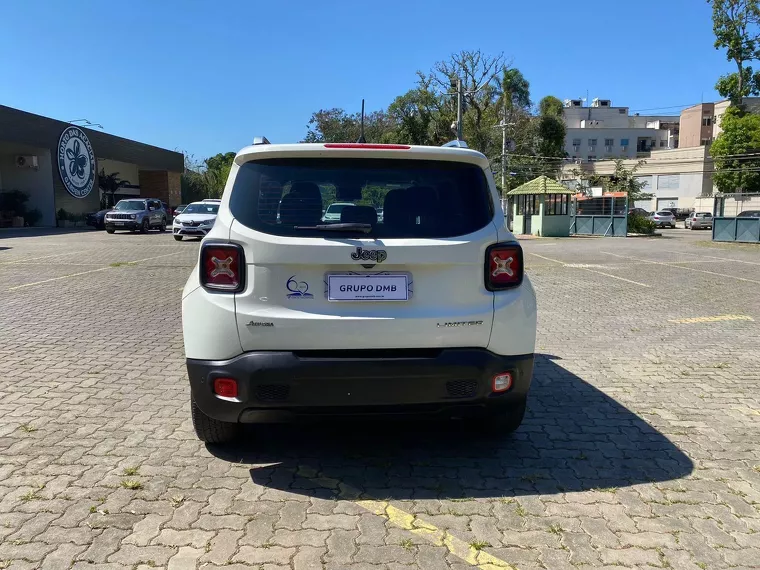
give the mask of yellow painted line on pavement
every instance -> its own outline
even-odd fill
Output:
[[[617,257],[624,259],[628,259],[640,262],[671,267],[696,272],[733,279],[745,282],[748,282],[756,284],[760,284],[760,281],[736,276],[732,275],[719,273],[710,271],[677,265],[672,262],[662,262],[621,255],[610,252],[601,251],[600,253]]]
[[[19,285],[8,289],[9,292],[34,286],[48,283],[72,277],[84,275],[116,268],[116,267],[107,266],[96,269],[74,273],[35,282]],[[133,264],[169,256],[176,255],[173,253],[166,254],[128,262],[129,264]]]
[[[82,253],[80,250],[75,252],[71,252],[60,254],[48,255],[44,256],[25,259],[22,259],[11,261],[0,262],[0,264],[11,264],[24,263],[37,260],[44,259],[48,259],[56,257],[60,257]]]
[[[530,252],[530,254],[540,258],[560,264],[564,267],[574,268],[598,274],[618,280],[648,288],[652,287],[650,285],[621,277],[600,271],[581,266],[577,264],[570,264],[554,259]]]
[[[517,570],[514,566],[482,550],[478,550],[456,537],[446,530],[442,530],[410,513],[393,506],[387,501],[367,498],[363,500],[361,491],[335,479],[318,475],[316,471],[311,468],[299,467],[295,473],[321,485],[326,488],[336,490],[340,498],[353,501],[362,508],[387,520],[395,526],[407,531],[420,538],[436,546],[445,547],[450,553],[467,563],[481,570]]]
[[[745,315],[735,315],[727,314],[729,315],[724,315],[701,317],[697,317],[678,319],[669,319],[668,322],[680,324],[703,323],[709,322],[732,321],[755,321],[752,317]]]

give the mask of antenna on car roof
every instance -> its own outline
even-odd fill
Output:
[[[365,102],[362,98],[361,118],[360,129],[361,127],[360,135],[357,141],[357,143],[366,143],[366,141],[364,133],[364,122]]]

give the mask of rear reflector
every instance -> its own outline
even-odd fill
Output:
[[[487,250],[485,264],[485,286],[490,291],[501,290],[519,286],[523,279],[523,254],[521,246],[517,242],[491,245]]]
[[[512,387],[513,382],[511,373],[507,372],[496,375],[493,377],[492,386],[492,392],[504,392],[508,390]]]
[[[323,145],[325,148],[342,149],[376,149],[407,150],[411,148],[409,145],[387,144],[378,144],[356,143],[327,143]]]
[[[236,244],[223,244],[209,243],[202,246],[200,254],[200,280],[203,287],[209,290],[232,293],[242,291],[244,287],[244,280],[245,262],[242,248]]]
[[[237,384],[236,380],[229,378],[216,378],[214,381],[214,393],[221,397],[230,398],[236,398],[238,394]]]

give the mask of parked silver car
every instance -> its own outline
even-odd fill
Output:
[[[712,229],[713,219],[711,212],[691,212],[688,217],[684,221],[684,227],[691,230],[700,229]]]
[[[676,228],[676,221],[675,217],[671,211],[662,210],[660,211],[655,211],[650,215],[649,219],[654,222],[657,227],[665,227]]]

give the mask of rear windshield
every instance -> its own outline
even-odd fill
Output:
[[[661,211],[657,212],[657,215],[662,216],[669,216],[673,215],[672,212],[668,211]]]
[[[369,159],[316,159],[290,158],[249,162],[241,166],[237,174],[230,199],[230,211],[239,222],[257,231],[284,236],[314,236],[339,238],[351,235],[374,238],[453,237],[474,232],[486,226],[493,217],[493,209],[484,172],[476,165],[444,161]],[[316,227],[353,224],[338,231]]]
[[[699,218],[708,218],[712,217],[712,214],[710,213],[696,213],[695,212],[694,217]]]

